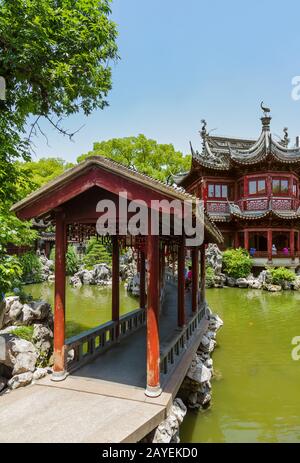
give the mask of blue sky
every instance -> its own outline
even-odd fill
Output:
[[[185,153],[189,152],[189,139],[199,149],[200,143],[198,132],[203,117],[207,120],[209,130],[216,128],[214,134],[251,137],[257,137],[260,132],[260,112],[259,104],[262,99],[272,110],[272,132],[281,136],[283,126],[289,126],[291,139],[300,133],[300,101],[294,101],[291,97],[293,76],[300,75],[300,1],[256,0],[249,1],[225,0],[113,0],[112,7],[114,21],[118,24],[119,34],[118,42],[121,59],[113,68],[113,89],[109,96],[109,108],[95,112],[88,118],[78,115],[67,120],[65,126],[73,130],[85,124],[84,128],[76,135],[74,143],[62,137],[45,124],[50,146],[49,148],[41,136],[36,142],[36,157],[58,156],[74,162],[77,156],[92,149],[93,142],[111,138],[135,135],[142,133],[163,143],[173,143],[175,147]]]

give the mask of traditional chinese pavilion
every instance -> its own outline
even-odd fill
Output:
[[[186,304],[184,271],[187,244],[181,207],[185,201],[197,203],[197,199],[180,188],[170,186],[102,157],[91,157],[63,174],[27,197],[12,208],[19,218],[25,220],[35,219],[50,222],[55,226],[56,257],[55,262],[54,347],[53,381],[64,380],[68,372],[73,372],[123,341],[123,339],[145,327],[145,335],[141,346],[134,352],[136,364],[141,360],[141,375],[145,368],[146,395],[153,397],[161,394],[162,378],[171,372],[179,386],[178,380],[185,371],[180,362],[186,354],[193,355],[198,345],[206,313],[205,294],[205,244],[212,242],[222,244],[222,235],[206,213],[203,217],[204,241],[191,249],[193,275],[192,280],[191,303]],[[99,201],[104,199],[109,201],[120,213],[113,218],[116,231],[110,236],[112,247],[112,297],[111,320],[104,324],[65,340],[66,274],[66,247],[68,241],[73,240],[80,242],[96,234],[96,222],[102,214],[98,207]],[[120,312],[119,258],[121,249],[132,245],[139,254],[140,278],[140,297],[137,310],[122,316]],[[122,235],[121,230],[124,219],[119,206],[125,192],[129,201],[140,207],[141,201],[146,205],[149,229],[145,235]],[[169,233],[152,234],[153,221],[151,212],[154,200],[162,203],[164,210],[160,211],[160,220],[163,213],[179,220],[182,227],[181,234],[176,234],[172,225]],[[170,322],[169,318],[165,321],[167,338],[162,340],[161,330],[162,316],[161,310],[165,287],[169,278],[173,279],[172,296],[177,293],[176,304],[171,303],[170,313],[175,315],[175,324]],[[178,269],[177,278],[165,272],[175,260]],[[179,208],[165,208],[165,204],[176,200]],[[131,364],[132,351],[129,352],[127,364]],[[117,355],[114,350],[115,356],[110,368],[113,370]],[[129,225],[127,216],[125,225]],[[194,208],[195,215],[199,209]],[[121,366],[126,369],[126,363]]]
[[[200,152],[194,150],[191,144],[192,159],[191,169],[188,173],[176,176],[174,180],[188,191],[203,199],[211,219],[217,224],[224,237],[223,248],[243,247],[249,250],[254,260],[254,265],[259,267],[267,264],[275,266],[281,265],[297,268],[299,264],[300,244],[300,234],[299,230],[300,220],[299,193],[300,151],[298,140],[293,148],[289,146],[288,131],[284,128],[284,137],[277,141],[270,131],[270,109],[262,107],[264,114],[261,119],[262,129],[258,141],[209,135],[205,120],[201,131],[202,147]]]

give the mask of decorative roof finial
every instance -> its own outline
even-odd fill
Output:
[[[207,133],[206,129],[207,125],[207,123],[205,119],[203,119],[201,120],[202,126],[202,128],[200,133],[202,138],[204,139],[206,137]]]
[[[288,133],[288,128],[286,127],[284,127],[283,131],[284,133],[284,137],[282,141],[284,145],[284,146],[288,147],[288,146],[290,142],[290,141]]]
[[[261,119],[264,133],[265,132],[269,132],[270,130],[270,124],[272,117],[271,119],[270,112],[271,112],[270,108],[264,106],[264,102],[262,100],[260,106],[264,114],[262,118],[261,116]]]
[[[264,117],[270,117],[270,112],[271,112],[270,108],[264,106],[264,102],[262,100],[260,107],[261,105],[261,108],[264,113]]]

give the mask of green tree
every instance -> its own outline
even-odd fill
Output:
[[[252,267],[252,260],[247,250],[240,248],[236,249],[230,249],[226,250],[223,254],[223,268],[225,273],[229,276],[235,278],[246,278],[250,274]]]
[[[13,256],[0,256],[0,303],[4,294],[12,291],[15,286],[19,286],[20,282],[20,279],[22,275],[22,269],[20,264],[17,258]]]
[[[87,269],[92,269],[94,265],[104,263],[111,265],[112,261],[112,257],[107,247],[95,238],[90,238],[85,255],[83,261]]]
[[[74,275],[79,269],[80,263],[79,257],[74,246],[70,245],[69,245],[67,249],[66,258],[66,273],[69,277],[70,276]],[[50,258],[54,263],[55,261],[55,246],[51,249]]]
[[[116,26],[110,19],[110,0],[0,0],[0,75],[4,77],[6,82],[6,100],[0,102],[0,202],[14,201],[18,193],[18,183],[26,181],[26,176],[13,161],[19,159],[28,161],[30,157],[32,136],[42,131],[40,123],[41,118],[45,119],[61,133],[70,137],[75,133],[69,133],[60,124],[62,118],[81,111],[87,116],[96,108],[104,108],[107,104],[107,96],[111,86],[111,73],[110,60],[117,60]]]
[[[24,163],[20,163],[20,168],[21,172],[26,174],[31,181],[24,185],[20,186],[20,195],[25,196],[33,190],[39,188],[63,173],[67,169],[72,167],[74,165],[60,158],[42,158],[37,161],[32,161]]]
[[[37,282],[35,283],[41,282],[41,278],[42,268],[41,262],[38,256],[32,251],[25,253],[19,257],[19,261],[22,269],[22,278],[24,282]]]
[[[97,155],[107,157],[128,167],[134,168],[141,172],[163,181],[168,180],[172,174],[189,170],[191,160],[190,156],[185,156],[180,152],[175,150],[173,144],[160,144],[156,141],[148,138],[141,134],[136,137],[115,138],[107,141],[98,142],[94,143],[93,150],[81,156],[77,159],[79,163],[88,157]]]

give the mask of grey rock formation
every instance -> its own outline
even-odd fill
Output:
[[[127,285],[127,292],[134,296],[139,296],[140,292],[140,276],[138,272],[137,274],[129,278]]]
[[[230,287],[235,287],[236,285],[236,279],[232,277],[229,277],[228,275],[227,280],[227,285]]]
[[[31,372],[27,372],[25,373],[19,374],[14,376],[9,380],[7,384],[9,388],[13,390],[19,388],[19,387],[23,387],[31,383],[31,382],[33,378],[33,373]]]
[[[13,335],[3,335],[5,336],[9,336],[8,342],[6,342],[6,358],[3,363],[7,366],[12,368],[12,374],[16,375],[30,371],[31,372],[35,371],[35,367],[38,356],[37,350],[34,345],[30,342],[23,339],[17,337]]]
[[[222,270],[222,252],[221,252],[216,244],[209,244],[206,250],[206,264],[213,269],[216,275],[220,274]]]
[[[51,329],[47,326],[42,324],[34,324],[33,339],[34,344],[37,348],[40,354],[48,355],[52,347],[53,341],[53,333]]]
[[[4,389],[5,389],[6,386],[8,381],[7,378],[6,378],[2,376],[0,376],[0,392]]]
[[[240,288],[248,288],[249,284],[249,281],[245,278],[238,278],[236,281],[236,285]]]
[[[90,285],[107,286],[111,284],[111,269],[107,264],[103,263],[102,264],[98,264],[94,266],[92,270],[82,269],[73,276],[70,280],[70,284],[74,287],[79,287],[83,285]]]
[[[201,384],[206,382],[210,380],[212,374],[210,369],[206,367],[197,354],[195,354],[192,361],[191,365],[187,373],[187,377],[193,381],[195,381]]]
[[[167,417],[157,428],[154,434],[152,443],[180,443],[179,434],[179,429],[182,422],[187,412],[187,409],[181,399],[177,398],[174,401],[170,409]]]
[[[33,376],[33,380],[36,381],[44,377],[48,374],[48,369],[46,368],[38,368],[34,371]]]
[[[266,290],[270,292],[280,292],[282,289],[282,287],[278,285],[270,284],[266,284],[262,287]]]

